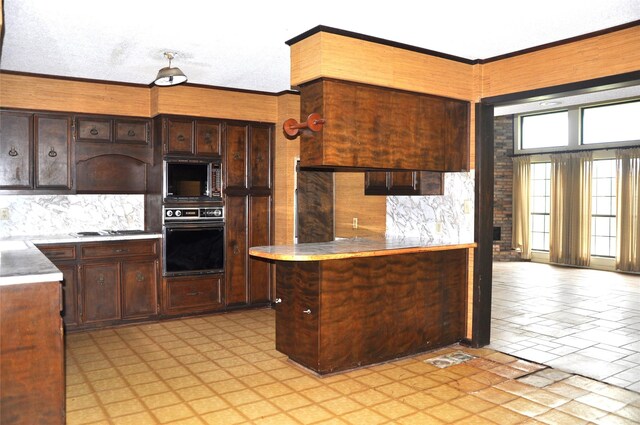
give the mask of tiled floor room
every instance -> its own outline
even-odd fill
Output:
[[[511,263],[495,261],[493,269],[493,293],[491,347],[515,356],[640,392],[640,275],[627,274],[526,262]]]
[[[640,394],[579,376],[565,373],[488,349],[476,350],[455,346],[439,351],[323,378],[319,378],[295,366],[274,349],[274,311],[266,309],[200,317],[67,335],[67,424],[279,424],[473,424],[630,424],[640,422]],[[442,369],[426,361],[444,355],[461,353],[476,357]]]

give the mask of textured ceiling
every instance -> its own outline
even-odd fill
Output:
[[[273,92],[289,89],[289,48],[286,41],[318,25],[328,26],[471,59],[484,59],[640,20],[640,0],[541,0],[526,3],[510,0],[463,0],[433,1],[405,0],[364,2],[327,0],[322,2],[270,1],[122,0],[4,0],[4,16],[5,30],[0,61],[0,69],[14,71],[143,84],[150,84],[159,69],[167,65],[162,53],[167,50],[178,52],[173,65],[179,67],[189,78],[190,83]]]

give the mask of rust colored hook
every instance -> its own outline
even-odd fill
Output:
[[[308,117],[306,122],[298,123],[295,119],[291,118],[287,120],[283,123],[283,129],[286,134],[291,137],[296,137],[299,133],[300,129],[308,128],[310,130],[315,132],[321,130],[325,122],[325,119],[321,118],[320,114],[316,113],[311,113]]]

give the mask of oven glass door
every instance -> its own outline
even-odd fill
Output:
[[[221,223],[216,225],[194,224],[173,224],[164,226],[164,255],[163,270],[165,275],[200,274],[222,272],[224,268],[224,227]]]

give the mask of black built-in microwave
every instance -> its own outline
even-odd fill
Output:
[[[221,161],[217,159],[206,160],[198,159],[165,159],[164,164],[163,176],[164,184],[163,193],[165,201],[222,201],[222,172]]]

